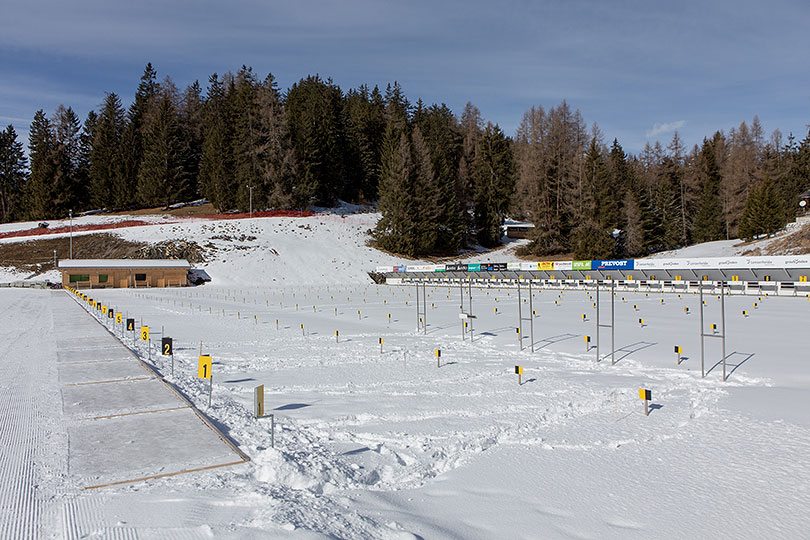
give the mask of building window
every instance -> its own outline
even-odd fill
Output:
[[[89,282],[90,280],[89,275],[85,274],[71,274],[69,278],[69,282],[72,283],[85,282]]]
[[[146,281],[146,274],[144,273],[136,273],[135,276],[135,281]]]
[[[101,283],[107,283],[108,281],[108,275],[106,274],[99,274],[98,278],[98,282]]]

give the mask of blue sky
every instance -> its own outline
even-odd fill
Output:
[[[699,1],[677,2],[625,1],[410,1],[364,0],[279,2],[267,0],[113,2],[109,0],[63,2],[34,0],[4,4],[0,21],[0,127],[11,123],[24,138],[35,110],[42,108],[50,115],[60,103],[73,107],[83,119],[89,110],[98,108],[106,91],[117,92],[128,105],[147,61],[152,63],[161,78],[169,74],[180,88],[198,79],[204,87],[209,75],[249,65],[261,76],[272,72],[283,90],[309,73],[331,78],[344,89],[399,81],[411,101],[447,103],[458,115],[468,100],[477,106],[484,116],[512,136],[524,112],[533,105],[554,106],[564,99],[590,123],[597,122],[609,143],[615,136],[627,151],[638,152],[647,140],[668,142],[675,128],[690,147],[718,129],[726,130],[758,115],[768,135],[775,128],[803,139],[810,119],[810,5],[807,1]]]

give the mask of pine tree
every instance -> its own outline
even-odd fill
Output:
[[[254,200],[258,201],[266,199],[265,187],[261,181],[261,172],[263,168],[261,150],[265,143],[262,130],[259,124],[259,114],[257,98],[257,92],[258,84],[251,68],[242,66],[235,79],[235,87],[231,99],[231,104],[233,113],[234,131],[232,139],[234,163],[234,182],[236,190],[236,207],[243,211],[248,211],[250,202],[250,186],[254,187]]]
[[[52,125],[43,111],[38,109],[29,130],[29,141],[30,173],[29,179],[26,183],[25,195],[26,215],[31,219],[43,219],[54,215],[53,199],[54,195],[53,186],[57,171],[55,138]]]
[[[515,182],[515,166],[509,141],[497,125],[488,124],[481,138],[476,156],[474,167],[474,224],[477,240],[482,246],[492,247],[500,244],[502,223],[510,202]]]
[[[374,237],[381,248],[395,253],[413,257],[417,254],[416,235],[416,225],[413,220],[415,210],[412,197],[412,165],[411,150],[407,135],[401,132],[398,142],[394,142],[394,127],[389,125],[383,156],[378,207],[381,217],[374,230]]]
[[[417,255],[436,253],[438,241],[438,230],[441,225],[439,219],[442,213],[440,206],[440,193],[434,172],[429,149],[418,126],[415,126],[412,133],[413,169],[413,184],[411,196],[414,213],[412,220],[415,224],[415,249]]]
[[[723,233],[722,208],[720,198],[720,188],[722,180],[715,153],[715,146],[712,141],[704,139],[700,153],[697,160],[698,186],[700,193],[696,212],[692,224],[692,239],[698,243],[722,239]]]
[[[90,157],[91,203],[98,208],[112,207],[116,204],[114,192],[126,190],[121,167],[121,152],[122,136],[125,126],[124,112],[119,97],[114,93],[107,93],[102,110],[97,120],[95,127],[95,136]]]
[[[380,173],[382,145],[386,129],[385,108],[382,96],[376,86],[369,94],[367,86],[362,86],[357,90],[351,90],[346,94],[343,105],[347,140],[346,147],[347,157],[346,184],[343,196],[345,200],[370,201],[376,199]]]
[[[739,226],[739,237],[750,240],[762,235],[769,236],[779,230],[783,225],[781,217],[783,211],[778,197],[773,187],[772,181],[767,177],[757,185],[753,187],[749,192]]]
[[[176,110],[169,95],[164,95],[160,99],[154,112],[145,124],[144,150],[141,164],[139,168],[137,195],[139,202],[146,206],[168,205],[178,200],[181,195],[188,192],[187,186],[188,180],[184,166],[186,162],[182,137]]]
[[[345,175],[343,167],[345,132],[342,122],[342,92],[329,78],[325,81],[316,76],[310,76],[293,85],[287,93],[286,104],[286,117],[300,167],[301,184],[305,192],[309,192],[311,203],[327,206],[333,205],[343,190]]]
[[[428,149],[437,192],[438,216],[434,224],[437,236],[434,250],[435,254],[454,255],[461,249],[465,231],[465,217],[458,199],[457,178],[462,150],[462,138],[455,117],[446,105],[433,105],[421,111],[418,118],[414,115],[415,128],[418,127]]]
[[[76,180],[74,190],[75,202],[72,208],[74,212],[85,210],[90,208],[90,165],[96,126],[98,119],[97,113],[91,110],[88,114],[83,125],[79,138],[77,158],[77,165],[75,174]]]
[[[298,166],[289,130],[285,120],[283,100],[272,75],[268,75],[257,89],[258,123],[262,145],[259,149],[261,183],[264,194],[264,204],[270,208],[285,209],[305,208],[308,203],[307,197],[302,195],[298,189],[297,182]]]
[[[157,79],[157,74],[151,63],[147,63],[139,83],[134,100],[129,109],[124,127],[121,134],[120,163],[120,173],[111,193],[115,206],[120,207],[129,207],[134,203],[139,189],[137,185],[141,163],[143,159],[145,128],[145,124],[155,105],[154,101],[160,89]]]
[[[216,73],[209,78],[209,86],[203,113],[203,151],[200,164],[199,184],[201,193],[210,200],[216,209],[223,211],[233,208],[235,203],[234,195],[235,189],[233,181],[233,161],[231,139],[233,135],[231,116],[226,94],[225,81],[220,79]]]
[[[196,81],[187,87],[181,99],[178,117],[185,160],[183,164],[184,174],[187,181],[187,190],[179,195],[183,200],[200,197],[201,193],[199,184],[200,164],[203,152],[204,130],[204,105],[200,83]]]
[[[56,110],[54,123],[55,143],[56,176],[53,186],[53,203],[55,212],[59,215],[67,215],[70,209],[78,208],[82,201],[83,188],[79,174],[80,133],[81,123],[78,117],[70,107],[66,108],[61,104]]]
[[[12,125],[8,125],[0,134],[0,222],[7,222],[21,217],[22,213],[21,207],[23,191],[26,179],[26,170],[27,161],[24,154],[22,142],[18,141],[16,132]]]

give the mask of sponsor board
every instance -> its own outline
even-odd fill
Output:
[[[630,259],[623,259],[621,260],[601,260],[591,261],[591,270],[630,270],[634,269],[634,260]]]
[[[446,270],[446,271],[451,272],[449,271],[458,272],[465,272],[469,269],[467,264],[447,264],[446,266],[445,264]]]
[[[507,267],[506,263],[481,263],[480,266],[481,271],[486,271],[490,272],[497,271],[506,271]]]
[[[591,270],[591,265],[592,261],[588,260],[582,260],[578,261],[572,261],[572,270]]]
[[[561,271],[572,270],[573,262],[571,261],[555,261],[553,264],[553,269]]]
[[[524,262],[520,263],[520,270],[527,271],[532,271],[539,270],[539,263],[533,262]]]
[[[537,263],[538,265],[538,270],[545,271],[555,270],[554,269],[554,264],[556,264],[552,261],[542,261]]]
[[[445,264],[441,264],[439,265],[434,265],[434,272],[445,272],[446,270],[446,266]]]
[[[375,272],[380,273],[387,273],[396,272],[395,267],[389,266],[377,266],[375,270]]]
[[[472,272],[476,272],[481,271],[481,264],[468,264],[467,267],[468,271]]]
[[[520,270],[521,268],[521,263],[517,262],[509,262],[511,263],[507,263],[507,270]]]

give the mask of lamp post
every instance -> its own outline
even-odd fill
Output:
[[[245,186],[249,189],[249,212],[251,219],[252,217],[252,192],[254,188],[254,186],[248,185]]]
[[[73,259],[72,238],[72,209],[69,210],[70,226],[70,259]]]

